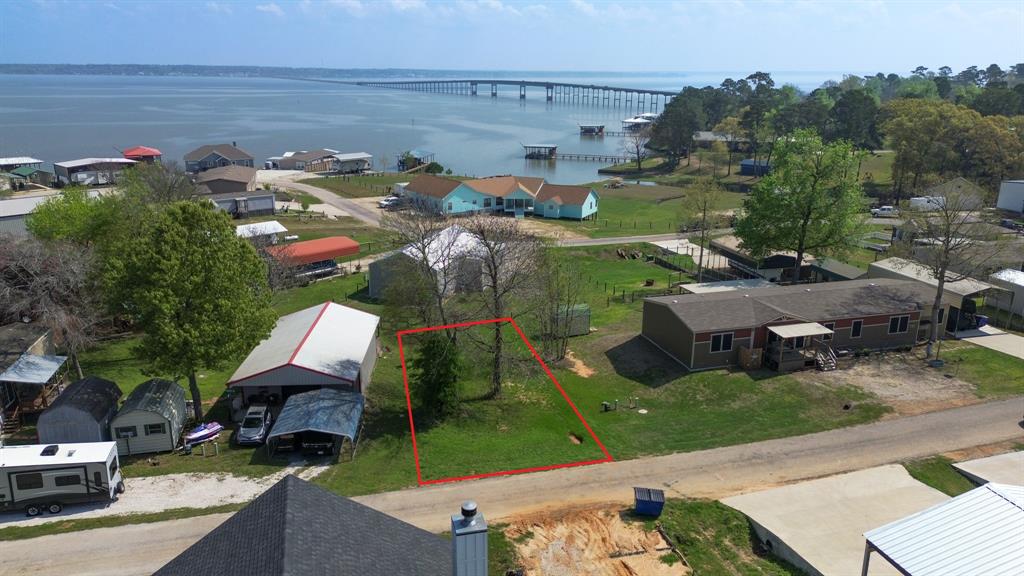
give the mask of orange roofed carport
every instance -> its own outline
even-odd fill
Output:
[[[290,265],[301,266],[324,261],[359,254],[360,246],[358,242],[346,236],[333,236],[324,238],[268,247],[266,252],[278,260],[287,260]]]

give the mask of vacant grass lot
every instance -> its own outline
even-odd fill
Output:
[[[549,220],[573,231],[594,238],[670,233],[676,231],[687,218],[686,188],[666,185],[648,185],[628,184],[620,189],[604,188],[602,183],[593,183],[600,197],[597,219],[579,222],[568,220]],[[715,207],[716,211],[732,210],[741,206],[745,195],[737,192],[723,192],[719,205]]]
[[[659,520],[672,541],[683,552],[695,575],[733,575],[800,576],[804,572],[765,551],[754,535],[746,518],[743,514],[716,501],[681,499],[669,499]],[[648,528],[653,530],[653,522],[648,522]]]
[[[904,466],[910,475],[917,480],[950,496],[956,496],[970,490],[975,487],[968,479],[952,467],[953,461],[942,456],[928,458],[906,462]]]
[[[319,177],[304,179],[299,182],[328,190],[340,196],[350,198],[382,196],[386,194],[390,186],[397,183],[410,181],[416,175],[386,173],[381,175],[367,176],[343,176]]]
[[[347,236],[361,243],[360,255],[341,259],[343,261],[389,250],[393,247],[386,231],[378,227],[370,226],[359,220],[349,217],[341,217],[334,219],[330,219],[320,216],[296,213],[277,213],[279,214],[251,218],[237,221],[237,224],[246,224],[258,222],[275,220],[281,223],[288,231],[288,235],[299,235],[298,241],[310,240],[332,236]]]
[[[410,392],[414,403],[414,416],[422,477],[424,481],[603,459],[604,455],[553,383],[542,370],[511,325],[502,326],[502,332],[509,355],[502,391],[497,398],[489,398],[489,354],[472,342],[489,338],[494,325],[481,325],[458,331],[463,370],[460,380],[460,397],[465,399],[459,416],[439,422],[434,422],[416,401],[418,395],[415,367],[416,344],[423,335],[409,335],[403,338],[409,377]]]
[[[955,342],[942,343],[940,356],[947,363],[946,372],[975,385],[977,396],[984,398],[993,398],[1024,394],[1024,360],[993,350],[965,342]]]

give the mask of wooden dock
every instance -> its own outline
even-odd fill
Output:
[[[592,154],[568,153],[558,152],[552,156],[552,159],[558,159],[576,161],[583,161],[598,162],[614,164],[619,164],[628,161],[627,157],[604,154]]]

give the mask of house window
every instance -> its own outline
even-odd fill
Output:
[[[145,424],[145,431],[146,435],[162,435],[166,433],[165,423],[157,423],[155,424]]]
[[[487,208],[490,207],[491,207],[492,202],[490,198],[485,198],[483,202],[483,207]]]
[[[448,202],[447,207],[448,211],[450,211],[453,209],[453,205],[452,202]]]
[[[128,438],[132,438],[137,436],[137,428],[134,426],[127,426],[123,427],[119,427],[115,428],[115,437],[118,439]]]
[[[733,333],[729,333],[713,334],[711,338],[711,353],[724,352],[732,351]]]
[[[851,338],[860,338],[861,336],[863,324],[863,320],[858,319],[852,322],[851,333]]]
[[[903,333],[907,332],[909,323],[909,316],[904,315],[902,316],[894,316],[890,318],[888,333],[893,334]]]
[[[831,333],[822,335],[822,341],[831,341],[834,335],[834,334]],[[828,329],[834,331],[835,327],[835,323],[826,323],[822,325]]]
[[[43,488],[43,481],[41,473],[27,473],[25,474],[20,474],[16,476],[16,485],[19,490],[29,490]]]
[[[472,202],[473,205],[476,205],[477,204],[477,200],[475,199],[473,199]]]
[[[54,479],[56,486],[70,486],[79,485],[81,482],[79,476],[75,475],[63,475],[61,476],[56,476]]]

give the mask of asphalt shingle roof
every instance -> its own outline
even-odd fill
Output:
[[[843,318],[852,318],[912,311],[919,309],[919,305],[933,302],[936,289],[915,281],[874,278],[846,281],[771,287],[702,294],[689,294],[657,297],[646,299],[664,305],[695,332],[756,326],[784,317],[813,321]]]
[[[427,174],[420,174],[405,186],[406,190],[419,194],[436,198],[444,198],[459,186],[461,182],[452,179],[444,178]]]
[[[232,161],[243,160],[252,160],[253,158],[250,154],[235,146],[228,144],[217,144],[213,145],[204,145],[188,153],[184,157],[185,161],[200,161],[212,153],[216,153],[225,158]]]
[[[230,576],[444,576],[452,573],[451,547],[447,540],[387,515],[289,475],[155,573],[159,576],[194,576],[202,574]]]

